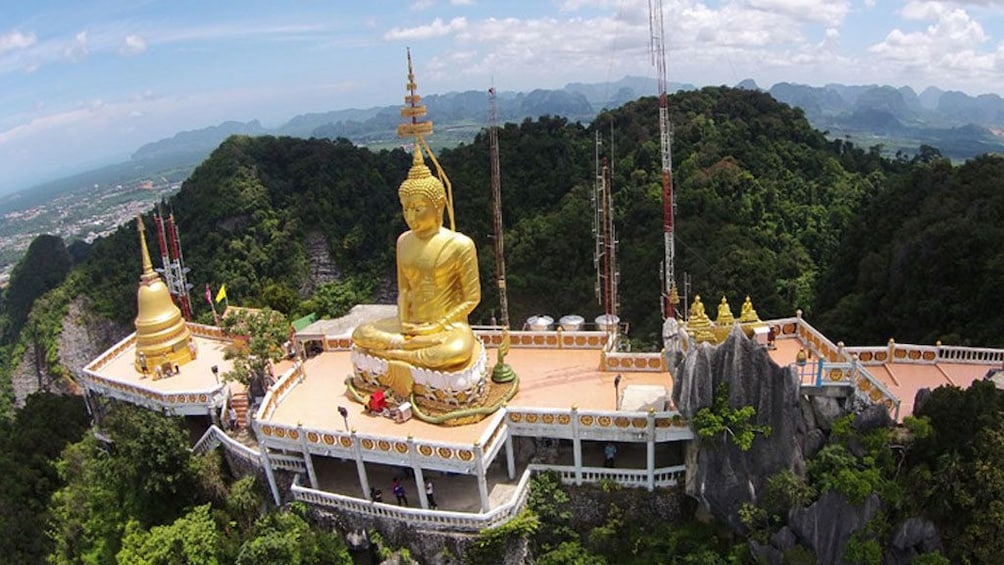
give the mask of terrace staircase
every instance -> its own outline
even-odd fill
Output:
[[[249,404],[249,394],[245,391],[231,393],[230,403],[236,412],[236,430],[241,431],[245,430],[247,428]]]

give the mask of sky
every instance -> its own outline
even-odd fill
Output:
[[[260,120],[265,127],[277,127],[296,114],[403,103],[407,48],[411,47],[420,94],[485,89],[493,84],[502,92],[561,87],[570,82],[612,82],[627,75],[658,78],[650,51],[650,4],[661,0],[375,0],[364,1],[308,0],[0,0],[0,195],[77,172],[125,160],[143,144],[228,120]],[[820,86],[829,83],[907,85],[920,92],[927,87],[1004,95],[1004,0],[939,1],[909,0],[662,0],[667,81],[698,85],[732,85],[751,77],[764,89],[780,81]]]

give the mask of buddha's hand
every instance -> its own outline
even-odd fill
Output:
[[[412,336],[426,336],[436,334],[443,332],[445,328],[439,322],[433,322],[429,323],[416,324],[412,323],[402,323],[402,333]]]
[[[411,350],[422,349],[440,344],[446,341],[445,336],[437,335],[417,335],[405,341],[402,347],[405,350]]]

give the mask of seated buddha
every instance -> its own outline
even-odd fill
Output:
[[[434,176],[424,162],[421,150],[416,143],[414,160],[407,179],[400,185],[399,196],[405,221],[410,229],[399,236],[396,247],[398,290],[398,316],[358,326],[352,334],[353,344],[371,356],[414,367],[445,371],[462,367],[471,361],[477,341],[468,323],[468,316],[479,303],[481,291],[475,245],[469,237],[443,227],[443,218],[447,195],[442,182]],[[400,383],[386,383],[401,392]]]

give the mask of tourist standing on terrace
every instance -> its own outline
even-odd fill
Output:
[[[408,506],[408,502],[405,489],[399,478],[395,478],[393,484],[392,491],[396,497],[397,501],[399,505]]]
[[[433,484],[431,480],[426,480],[425,486],[425,490],[428,504],[431,509],[437,509],[438,506],[434,498],[434,493]]]
[[[614,444],[608,442],[604,448],[605,463],[605,467],[612,468],[615,466],[615,459],[617,448]]]

